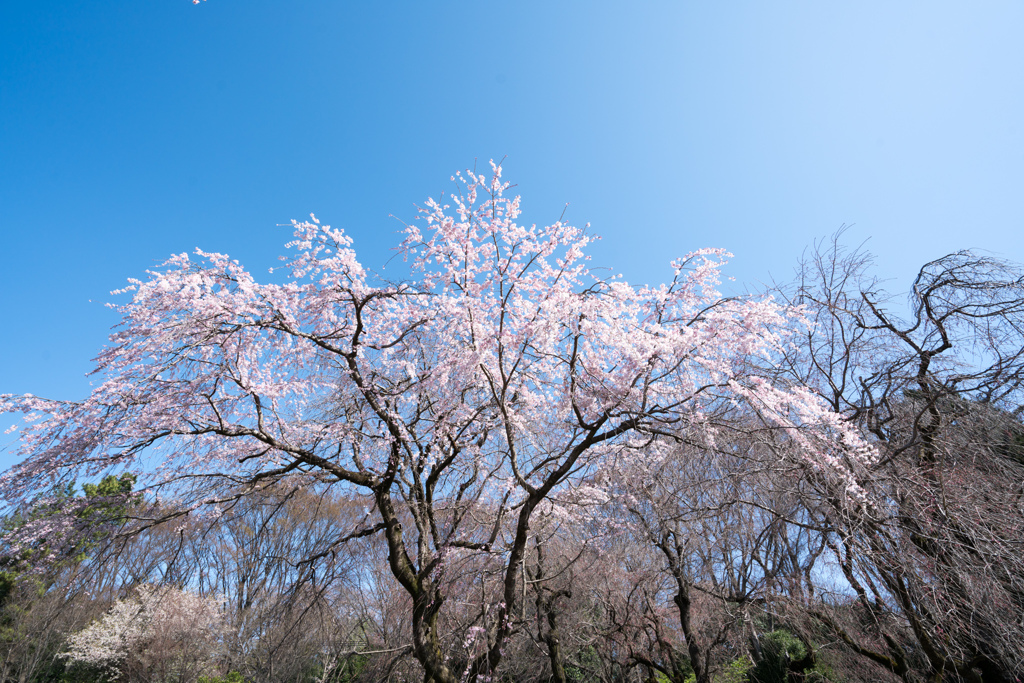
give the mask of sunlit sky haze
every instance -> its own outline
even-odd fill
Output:
[[[505,174],[523,197],[524,222],[551,223],[561,215],[603,237],[592,257],[635,283],[666,280],[669,260],[699,247],[725,247],[736,255],[728,270],[740,288],[773,278],[787,279],[803,249],[846,223],[848,244],[866,241],[895,289],[904,289],[920,264],[954,250],[973,247],[1024,262],[1024,4],[916,2],[670,2],[386,2],[230,0],[91,1],[0,2],[0,391],[78,400],[88,392],[87,370],[118,317],[103,305],[128,277],[140,277],[170,254],[200,248],[230,254],[262,277],[290,235],[282,225],[311,213],[352,235],[363,263],[378,270],[391,258],[401,225],[427,197],[449,191],[452,172],[505,157]]]

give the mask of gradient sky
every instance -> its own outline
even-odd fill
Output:
[[[602,236],[593,258],[634,282],[661,282],[672,258],[704,246],[723,246],[736,254],[728,271],[740,284],[788,277],[806,245],[848,223],[847,243],[868,242],[894,289],[905,290],[920,264],[954,250],[973,247],[1024,262],[1024,3],[635,2],[401,2],[209,0],[195,7],[189,0],[5,2],[0,9],[0,391],[78,400],[88,392],[86,373],[117,317],[103,306],[112,291],[174,253],[201,248],[228,253],[259,274],[274,263],[290,233],[279,225],[312,213],[352,235],[363,263],[378,270],[391,257],[399,222],[415,216],[415,204],[449,190],[451,172],[505,157],[505,175],[523,196],[524,222],[553,223],[569,202],[566,219]]]

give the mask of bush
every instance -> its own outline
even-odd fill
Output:
[[[787,683],[792,663],[801,662],[807,659],[809,654],[813,657],[805,643],[788,631],[784,630],[775,630],[762,635],[761,640],[762,656],[749,672],[748,680],[752,683]]]

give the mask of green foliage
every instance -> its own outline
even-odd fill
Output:
[[[600,668],[600,659],[596,650],[593,646],[589,646],[579,651],[576,655],[576,662],[565,662],[564,669],[567,681],[574,683],[580,683],[591,680],[592,676],[589,672]]]
[[[356,653],[347,656],[332,667],[325,677],[324,672],[324,662],[314,662],[301,674],[300,681],[324,681],[328,683],[352,683],[360,679],[361,674],[371,661],[368,656]],[[207,683],[241,683],[242,679],[240,677],[238,681],[223,679],[210,679]],[[198,683],[204,683],[202,678]]]
[[[97,545],[110,531],[111,526],[120,524],[130,509],[141,502],[141,494],[131,494],[137,477],[130,473],[124,473],[119,478],[112,475],[105,476],[98,484],[83,484],[82,488],[86,500],[92,502],[76,515],[93,530],[81,544],[82,551],[77,559],[80,562],[87,558],[88,551]]]
[[[197,683],[245,683],[244,678],[240,672],[236,671],[230,671],[224,676],[199,676]]]
[[[136,481],[136,476],[130,473],[124,473],[118,478],[113,475],[109,475],[102,479],[99,484],[83,484],[82,489],[87,498],[106,497],[125,495],[130,494]]]
[[[813,668],[805,672],[805,683],[828,683],[839,680],[831,666],[817,659]]]
[[[364,655],[355,654],[347,658],[339,670],[338,676],[335,679],[335,683],[350,683],[358,679],[360,675],[369,663],[369,658]]]
[[[825,683],[837,680],[831,667],[818,659],[813,647],[785,629],[778,629],[761,635],[762,658],[755,664],[747,664],[748,670],[745,677],[729,679],[729,683],[744,681],[751,683],[787,683],[791,673],[802,673],[804,683]]]
[[[749,674],[753,665],[748,657],[744,656],[736,659],[729,663],[721,673],[715,678],[715,683],[746,683]],[[695,680],[695,678],[691,678],[690,680]]]
[[[0,570],[0,609],[5,604],[11,595],[15,587],[17,574],[15,572],[5,569]]]
[[[803,660],[809,655],[806,644],[788,631],[780,629],[763,634],[761,638],[762,657],[752,668],[749,673],[749,682],[754,683],[787,683],[791,663]]]
[[[71,663],[60,657],[54,657],[49,660],[49,666],[32,678],[33,683],[109,683],[109,672],[102,667],[86,665],[81,663]]]

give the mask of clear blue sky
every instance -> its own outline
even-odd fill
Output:
[[[913,2],[385,2],[210,0],[194,7],[189,0],[4,0],[0,13],[0,390],[74,400],[88,393],[86,373],[116,317],[102,306],[111,291],[173,253],[201,248],[229,253],[261,274],[273,263],[289,233],[278,225],[311,213],[353,235],[363,262],[378,269],[391,255],[399,225],[389,215],[413,218],[414,204],[448,189],[452,171],[507,155],[506,177],[519,185],[527,222],[553,222],[569,201],[568,219],[604,236],[593,257],[635,282],[664,280],[670,258],[703,246],[725,246],[737,255],[729,272],[743,283],[788,276],[804,247],[846,223],[850,243],[869,238],[884,273],[903,287],[921,263],[959,248],[981,248],[1024,262],[1024,4]]]

